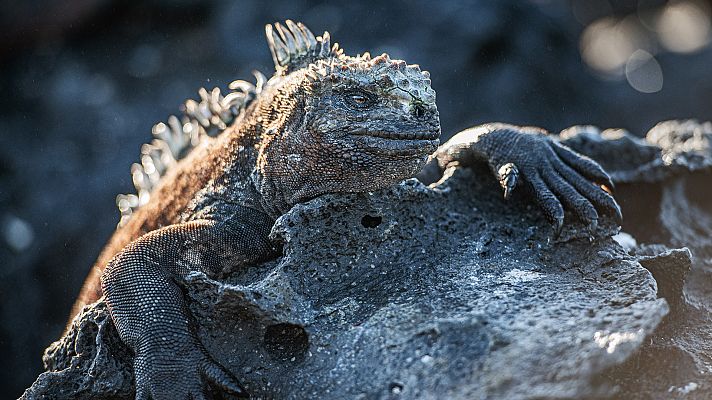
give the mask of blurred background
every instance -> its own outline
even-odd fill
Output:
[[[471,125],[494,121],[541,126],[555,132],[576,123],[625,128],[642,137],[657,121],[675,118],[712,119],[711,1],[591,0],[391,1],[351,1],[342,3],[319,1],[145,1],[79,0],[73,1],[9,0],[0,7],[0,356],[0,398],[17,398],[42,370],[42,350],[61,334],[72,302],[86,273],[119,219],[114,203],[115,194],[133,192],[129,168],[138,158],[140,144],[149,141],[151,125],[178,111],[180,104],[202,86],[223,88],[233,79],[250,79],[253,68],[269,74],[274,70],[264,36],[264,24],[288,18],[304,21],[317,35],[327,29],[349,54],[386,52],[430,71],[438,99],[444,139]]]

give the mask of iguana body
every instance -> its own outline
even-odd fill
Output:
[[[137,399],[204,398],[204,383],[208,382],[231,394],[245,394],[237,380],[211,358],[195,336],[184,299],[175,281],[195,269],[214,277],[279,256],[280,250],[267,238],[275,220],[294,205],[326,193],[374,191],[415,175],[428,184],[439,179],[447,166],[488,162],[508,196],[519,180],[529,183],[542,210],[558,231],[563,222],[565,205],[592,227],[597,223],[597,207],[604,212],[621,215],[615,200],[592,181],[612,187],[609,177],[596,163],[569,150],[536,129],[491,124],[461,132],[439,149],[440,124],[428,73],[385,55],[348,57],[329,43],[329,33],[317,38],[304,26],[287,21],[286,28],[278,23],[266,29],[277,71],[273,77],[252,94],[254,99],[238,112],[227,114],[217,106],[211,108],[213,123],[229,125],[217,138],[205,137],[186,157],[172,166],[152,188],[150,199],[125,219],[102,253],[86,283],[78,305],[94,300],[103,294],[121,338],[135,353]],[[157,165],[134,169],[134,180],[149,179]],[[222,103],[215,96],[211,104]]]

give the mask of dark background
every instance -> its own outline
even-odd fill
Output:
[[[431,71],[445,138],[468,126],[494,121],[543,126],[553,132],[577,123],[626,128],[641,136],[658,121],[673,118],[712,119],[712,51],[709,46],[710,3],[620,0],[482,1],[350,1],[341,3],[316,1],[85,1],[62,2],[12,0],[0,6],[0,355],[0,398],[17,398],[41,371],[42,350],[61,334],[71,305],[88,270],[119,218],[113,202],[116,194],[132,191],[129,167],[137,158],[141,143],[149,141],[151,125],[178,111],[179,104],[203,86],[223,88],[233,79],[249,79],[254,68],[269,75],[273,68],[264,37],[264,24],[287,18],[304,21],[317,35],[327,29],[349,54],[385,52]]]

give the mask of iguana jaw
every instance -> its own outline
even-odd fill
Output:
[[[351,133],[352,136],[368,136],[376,138],[388,140],[409,141],[421,141],[419,142],[433,141],[438,139],[440,135],[439,131],[430,131],[426,130],[422,131],[400,132],[386,131],[377,131],[365,130]]]
[[[438,134],[434,139],[424,139],[396,138],[370,135],[350,135],[349,137],[362,151],[377,154],[386,157],[390,155],[400,157],[406,156],[417,157],[430,154],[436,150],[439,144]]]

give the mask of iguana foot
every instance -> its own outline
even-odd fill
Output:
[[[534,190],[534,194],[547,219],[552,223],[556,236],[560,232],[564,222],[564,207],[573,211],[582,222],[588,225],[590,231],[594,231],[598,225],[598,210],[614,217],[618,224],[623,218],[620,207],[607,191],[613,189],[613,183],[607,173],[594,161],[573,151],[548,137],[536,135],[527,135],[526,139],[530,142],[527,162],[522,166],[518,164],[518,169]]]
[[[208,387],[235,397],[245,398],[250,397],[243,387],[231,373],[209,357],[201,345],[177,346],[173,343],[160,346],[161,341],[167,343],[166,339],[176,340],[174,338],[154,338],[153,343],[139,349],[134,361],[134,371],[136,379],[136,400],[143,400],[183,399],[204,400],[211,398]]]
[[[505,197],[509,197],[519,179],[526,182],[533,188],[534,195],[545,216],[553,226],[555,235],[559,234],[564,222],[564,207],[574,212],[581,221],[588,225],[590,231],[594,231],[598,225],[599,215],[598,211],[614,217],[617,223],[621,222],[622,216],[620,208],[612,196],[607,192],[615,187],[610,177],[595,161],[574,152],[546,135],[535,132],[519,132],[512,130],[503,130],[501,143],[507,143],[508,147],[500,147],[494,151],[490,160],[504,190]]]

